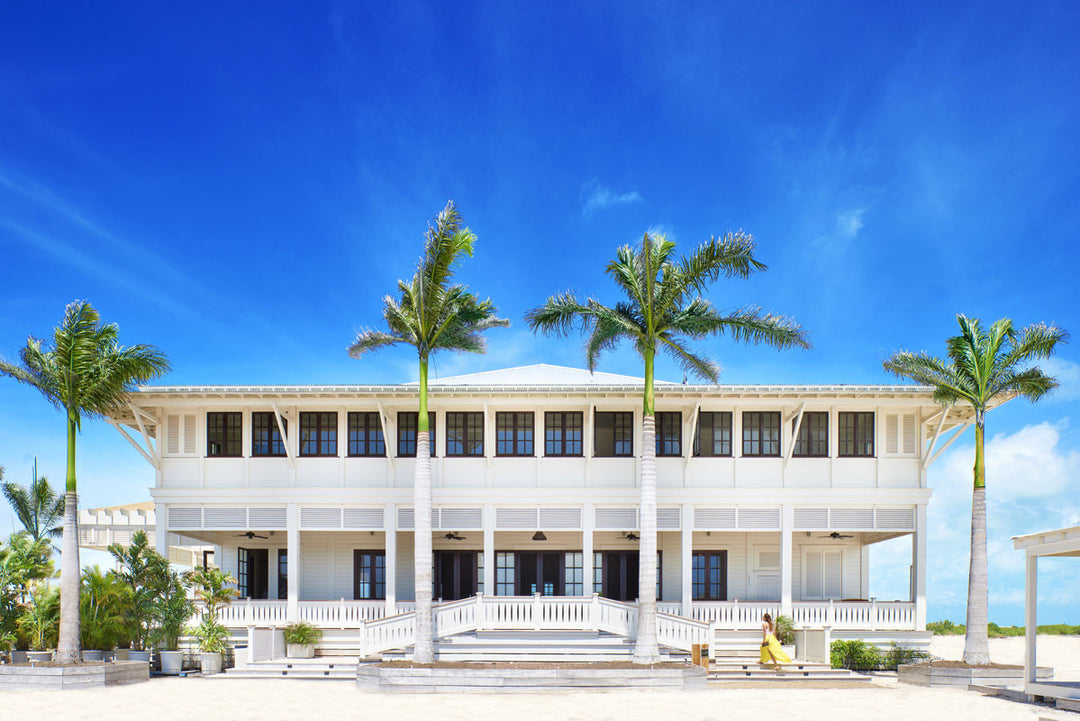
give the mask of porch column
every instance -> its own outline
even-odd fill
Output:
[[[693,505],[683,504],[681,511],[681,590],[682,616],[692,619],[692,555],[693,551],[692,532]]]
[[[793,581],[793,554],[794,507],[788,503],[781,506],[780,550],[781,614],[793,619],[793,601],[792,597]]]
[[[495,543],[495,512],[493,504],[485,504],[483,508],[483,525],[484,595],[496,596],[496,566]]]
[[[385,612],[387,616],[396,615],[397,611],[396,598],[397,535],[396,512],[396,506],[388,503],[384,508],[384,520],[383,525],[384,529],[385,575]]]
[[[582,544],[583,596],[590,597],[594,592],[594,538],[595,518],[594,505],[588,503],[583,505],[582,514]]]
[[[299,572],[301,560],[300,555],[299,522],[299,508],[297,503],[289,503],[287,507],[287,545],[286,549],[287,557],[287,611],[286,618],[291,623],[299,622]]]
[[[926,583],[926,558],[927,508],[926,504],[920,504],[915,507],[915,529],[913,535],[913,557],[912,561],[913,571],[913,601],[915,605],[915,630],[925,630],[927,618]]]
[[[1037,682],[1037,676],[1037,561],[1038,557],[1031,554],[1029,549],[1026,556],[1025,599],[1025,641],[1024,674],[1025,684]]]
[[[168,518],[168,504],[155,504],[155,547],[157,552],[169,560],[168,526],[167,522]],[[215,559],[220,567],[220,559]]]

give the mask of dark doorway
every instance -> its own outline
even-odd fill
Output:
[[[635,551],[602,552],[602,588],[601,595],[614,600],[625,601],[635,601],[639,595],[639,553]]]
[[[516,560],[517,574],[517,585],[516,594],[522,596],[532,595],[539,593],[546,596],[563,595],[564,589],[565,561],[564,552],[518,552]]]
[[[474,595],[477,591],[478,569],[477,561],[478,557],[478,551],[435,551],[435,597],[448,601],[459,599]]]
[[[258,549],[238,548],[238,580],[239,594],[241,598],[268,599],[269,561],[268,549]]]

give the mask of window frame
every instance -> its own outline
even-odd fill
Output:
[[[272,412],[252,411],[251,457],[287,457],[286,441],[281,435],[281,430],[278,426],[276,414]],[[257,419],[261,420],[269,418],[269,424],[265,429],[258,426]],[[288,419],[282,418],[282,425],[285,429],[286,437],[288,433]],[[258,452],[258,444],[266,444],[267,452]],[[269,437],[263,441],[258,435],[268,431]],[[280,448],[280,452],[274,452],[275,447]]]
[[[381,414],[377,411],[349,411],[347,417],[347,457],[363,457],[386,458],[385,432],[383,427]],[[364,440],[356,440],[353,436],[354,432],[364,432]],[[374,418],[374,439],[368,437],[373,433],[372,424]],[[353,424],[363,418],[363,423]]]
[[[728,589],[728,553],[726,549],[692,551],[691,574],[691,595],[692,601],[727,601]],[[720,568],[715,571],[721,576],[717,580],[712,579],[713,571],[711,559],[720,558]],[[703,560],[703,581],[699,584],[696,578],[698,558]],[[716,583],[719,583],[719,591],[715,598],[711,590]],[[698,588],[703,588],[703,593],[699,595]]]
[[[802,458],[829,458],[829,411],[805,411],[803,415],[802,422],[799,428],[798,436],[795,440],[792,456]],[[815,440],[812,435],[815,430],[813,426],[814,422],[824,423],[824,438]],[[822,446],[821,452],[812,452],[815,446]],[[797,417],[792,422],[792,429],[794,433]]]
[[[720,458],[733,456],[733,411],[699,411],[696,431],[694,436],[693,457],[716,457]],[[707,427],[712,437],[708,444],[710,451],[706,453],[702,452],[702,431],[706,426],[702,421],[707,414],[710,421]],[[716,439],[718,431],[722,433],[725,429],[727,433],[727,452],[715,453]],[[722,425],[717,426],[716,421],[720,418],[727,418],[727,426],[726,430]],[[722,448],[725,441],[721,436],[720,443]]]
[[[206,416],[206,458],[236,458],[243,457],[243,413],[239,411],[207,411]],[[212,452],[214,444],[210,436],[215,433],[220,433],[222,438],[218,442],[222,449],[222,452]],[[235,433],[237,437],[231,438],[230,433]],[[220,425],[212,420],[220,421]]]
[[[535,457],[535,413],[531,411],[497,411],[495,420],[496,440],[496,457]],[[510,445],[514,452],[504,452],[505,443]],[[508,430],[510,434],[510,439],[504,439],[500,436]],[[503,423],[507,420],[511,421],[508,426]],[[518,436],[524,434],[522,438]]]
[[[655,416],[655,457],[682,457],[682,411],[656,411]],[[673,440],[665,437],[665,433],[670,433],[674,429],[675,435]],[[677,448],[674,452],[670,451],[671,443]],[[664,452],[660,450],[668,445],[668,450]]]
[[[741,457],[779,458],[781,454],[781,444],[782,438],[781,415],[780,411],[743,411],[742,417],[741,442]],[[764,437],[765,430],[775,430],[775,439],[767,442]],[[764,452],[766,442],[775,444],[775,453],[769,453]],[[748,444],[755,444],[759,447],[757,452],[747,451]],[[758,436],[756,440],[749,438],[747,433],[756,429]],[[765,429],[765,418],[775,419],[775,423],[770,423],[771,428]],[[748,416],[758,416],[756,424],[748,423]]]
[[[299,457],[338,457],[338,413],[334,411],[302,411],[300,415],[300,432]],[[305,428],[305,421],[314,417],[317,421],[314,430],[316,435],[314,440],[305,440],[305,433],[310,433],[312,428]],[[305,446],[309,443],[315,443],[316,452],[305,452]],[[324,432],[332,433],[332,437],[325,440],[321,437]],[[332,446],[325,452],[321,451],[324,443]],[[330,417],[334,420],[332,422],[322,423]]]
[[[593,423],[594,427],[593,438],[594,443],[593,456],[599,458],[621,458],[634,457],[634,413],[630,411],[607,411],[603,412],[597,411],[594,415]],[[602,453],[599,447],[601,420],[611,417],[612,448],[610,453]],[[620,444],[626,444],[627,452],[622,453],[618,452]],[[620,430],[627,434],[626,439],[620,439],[618,434]]]
[[[840,411],[838,415],[838,449],[837,456],[843,458],[876,458],[876,413],[872,411]],[[866,451],[865,442],[869,441],[868,452],[860,452],[860,447]],[[869,416],[869,428],[863,425]],[[844,438],[847,433],[853,434],[850,439]],[[851,448],[849,453],[846,446]]]
[[[415,458],[417,445],[419,412],[415,411],[402,411],[398,413],[396,434],[397,438],[397,458]],[[436,457],[436,423],[437,413],[429,410],[429,443],[430,457]],[[407,432],[411,432],[414,436],[410,439],[402,436]],[[410,443],[412,447],[411,452],[407,450]]]
[[[545,457],[584,457],[584,413],[580,411],[545,411],[545,426],[544,453]],[[567,434],[576,431],[577,439],[567,439]],[[567,422],[576,418],[576,428],[573,427],[574,423]],[[553,433],[559,433],[559,438],[551,437]],[[572,451],[576,445],[577,453]],[[553,422],[557,416],[559,421]],[[567,451],[568,446],[571,450]]]
[[[385,550],[379,549],[354,549],[353,558],[353,600],[385,600],[386,590],[386,557]],[[370,579],[366,582],[361,581],[360,572],[364,567],[364,559],[369,559]],[[365,596],[363,593],[365,585],[372,595]],[[376,560],[381,558],[381,581],[379,577],[380,567]],[[380,596],[379,592],[380,586],[382,591]]]
[[[446,412],[445,451],[445,457],[484,457],[485,453],[484,437],[485,423],[484,413],[477,411]],[[476,444],[478,440],[474,437],[470,439],[470,432],[478,432],[479,436],[478,443],[473,452],[465,452],[470,444]],[[461,444],[461,453],[451,452],[451,443]],[[460,431],[463,435],[462,440],[452,440],[452,434]],[[460,427],[455,422],[460,422]]]

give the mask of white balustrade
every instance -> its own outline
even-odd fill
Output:
[[[914,604],[909,602],[887,602],[865,601],[852,602],[822,601],[820,602],[798,602],[793,605],[793,621],[797,627],[811,627],[828,626],[834,629],[875,631],[880,630],[915,630],[915,615]]]
[[[780,604],[776,602],[747,602],[734,601],[730,602],[693,602],[692,607],[693,620],[710,625],[715,624],[718,628],[732,630],[740,630],[761,628],[764,614],[768,613],[775,618],[780,613]]]

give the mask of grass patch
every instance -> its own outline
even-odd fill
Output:
[[[929,622],[926,629],[937,635],[962,635],[966,633],[966,627],[961,624],[956,624],[948,620]],[[1058,624],[1050,624],[1037,626],[1037,633],[1044,635],[1080,635],[1080,625]],[[1016,637],[1025,635],[1025,628],[1021,626],[1000,626],[995,623],[988,623],[988,637],[995,638]]]

